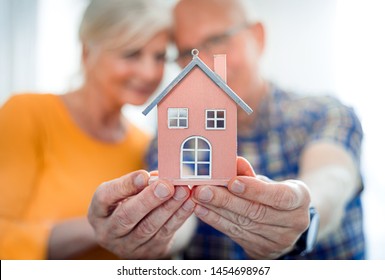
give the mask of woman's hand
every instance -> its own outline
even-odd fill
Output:
[[[194,211],[195,203],[189,197],[191,192],[187,186],[175,186],[165,181],[159,180],[148,185],[150,174],[144,170],[140,170],[100,185],[94,195],[88,213],[88,219],[95,231],[97,243],[123,259],[151,259],[164,258],[169,255],[174,234]]]

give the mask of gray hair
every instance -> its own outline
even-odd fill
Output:
[[[147,42],[157,33],[170,27],[171,25],[171,8],[157,0],[91,0],[85,11],[79,30],[79,38],[82,43],[90,46],[102,44],[112,48],[121,46],[127,43],[134,48],[140,48]]]

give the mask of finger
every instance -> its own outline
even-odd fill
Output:
[[[237,156],[237,175],[240,176],[248,176],[255,177],[255,174],[253,169],[251,165],[245,158]]]
[[[129,197],[138,193],[146,186],[149,178],[149,174],[144,170],[140,170],[128,174],[121,177],[104,183],[99,186],[96,190],[92,199],[89,209],[89,218],[92,220],[98,218],[103,218],[109,216],[112,212],[112,210],[116,207],[118,202]]]
[[[308,218],[303,214],[307,211],[297,209],[290,211],[280,211],[267,206],[262,205],[258,206],[263,210],[258,210],[254,211],[250,206],[251,213],[243,214],[239,214],[225,209],[221,207],[216,207],[212,205],[203,205],[203,206],[244,229],[244,230],[264,235],[267,228],[274,228],[276,232],[289,229],[300,232],[304,231],[308,225]],[[275,240],[275,233],[268,233],[267,239]]]
[[[165,250],[170,249],[170,246],[164,247],[166,244],[171,246],[170,242],[174,236],[176,232],[192,214],[195,206],[195,203],[190,199],[189,199],[183,203],[183,204],[169,219],[151,239],[147,242],[143,244],[138,248],[136,250],[137,253],[141,255],[145,253],[145,251],[151,250],[153,252],[157,247],[161,251]]]
[[[147,215],[156,208],[164,203],[174,195],[175,190],[173,185],[165,181],[159,181],[161,180],[155,182],[130,199],[122,202],[119,205],[111,215],[106,227],[109,231],[108,234],[113,236],[114,238],[123,236],[127,234]]]
[[[159,174],[158,170],[154,170],[149,172],[150,174],[150,176],[158,176]]]
[[[213,211],[200,205],[196,205],[194,212],[197,217],[214,228],[228,236],[241,246],[251,253],[252,258],[275,258],[279,256],[284,248],[291,247],[295,241],[297,235],[292,232],[289,228],[277,228],[271,225],[255,224],[256,230],[254,231],[250,231],[245,229],[241,226],[227,219]]]
[[[270,182],[268,183],[274,182],[274,181],[267,177],[262,175],[256,175],[251,165],[245,158],[241,157],[237,157],[237,175],[240,176],[248,176],[257,178],[265,182]]]
[[[223,233],[231,238],[238,243],[241,241],[247,241],[254,240],[257,236],[264,239],[263,242],[270,241],[264,237],[246,230],[234,223],[213,211],[201,205],[196,205],[194,212],[197,217],[217,230]]]
[[[280,182],[267,182],[257,178],[242,176],[238,176],[228,184],[229,191],[238,196],[249,200],[267,205],[280,210],[292,210],[301,207],[308,207],[310,202],[310,196],[309,191],[306,185],[300,181],[291,180]]]
[[[250,192],[255,199],[255,195],[261,198],[258,200],[252,199],[279,209],[296,208],[302,204],[302,200],[305,204],[310,197],[306,197],[306,193],[308,194],[306,186],[300,181],[291,180],[280,183],[274,181],[263,175],[256,175],[250,163],[244,157],[237,157],[237,172],[238,176],[246,176],[253,177],[257,180],[250,178],[249,182],[264,182],[269,184],[259,184],[259,188],[254,190],[250,187],[251,191],[244,193],[244,188],[247,183],[242,180],[238,180],[236,179],[229,183],[229,190],[233,192],[233,193],[242,197],[249,197]],[[269,185],[275,185],[275,191],[270,190],[266,192],[263,190],[269,188]],[[291,191],[286,188],[286,186],[291,187]],[[265,192],[264,196],[260,195]],[[305,197],[301,196],[305,193]]]
[[[257,175],[254,177],[260,180],[268,183],[272,183],[275,182],[275,181],[263,175]]]
[[[139,243],[145,243],[149,240],[153,238],[167,222],[171,219],[175,222],[181,220],[182,224],[184,222],[183,217],[179,215],[185,213],[185,210],[177,214],[179,208],[180,209],[183,204],[189,197],[190,191],[188,187],[175,187],[175,192],[173,197],[155,209],[140,221],[130,234],[134,240],[135,240]],[[165,234],[164,238],[172,237],[173,233],[171,228],[167,228],[162,230],[162,234]],[[170,229],[168,231],[165,229]],[[190,206],[189,204],[186,206]]]
[[[205,222],[228,235],[232,238],[239,240],[244,240],[249,241],[249,237],[254,234],[272,242],[277,242],[281,238],[283,233],[289,233],[290,229],[286,227],[278,227],[273,225],[258,223],[254,223],[250,220],[244,220],[239,223],[238,222],[234,222],[226,217],[219,214],[218,215],[219,209],[210,209],[201,205],[197,205],[195,211],[196,216]]]
[[[192,197],[196,203],[200,204],[237,224],[246,224],[251,221],[261,223],[285,227],[291,220],[287,220],[291,216],[291,211],[281,211],[266,205],[236,196],[229,192],[226,188],[211,186],[198,186],[193,191]]]
[[[157,234],[156,239],[161,239],[173,236],[175,233],[191,215],[196,205],[191,199],[188,199],[170,218],[164,225]]]

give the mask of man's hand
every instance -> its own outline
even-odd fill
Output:
[[[140,170],[100,185],[94,195],[88,213],[88,219],[95,231],[97,241],[100,245],[122,258],[129,259],[151,259],[168,257],[169,252],[174,234],[177,230],[193,212],[195,205],[189,197],[190,191],[188,187],[174,186],[164,181],[157,181],[148,186],[149,174],[145,170]]]
[[[193,189],[193,200],[198,204],[195,209],[195,214],[203,221],[227,235],[240,245],[251,258],[260,259],[275,259],[290,251],[299,237],[307,229],[309,222],[309,212],[310,196],[307,186],[300,181],[292,180],[276,182],[255,174],[250,164],[243,158],[237,158],[237,177],[230,181],[227,188],[215,186],[198,186]]]

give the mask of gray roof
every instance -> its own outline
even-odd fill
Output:
[[[174,88],[194,67],[198,67],[220,88],[237,104],[248,114],[250,114],[254,111],[224,82],[222,78],[214,72],[196,55],[194,55],[192,60],[181,72],[153,101],[146,107],[142,113],[146,115]]]

